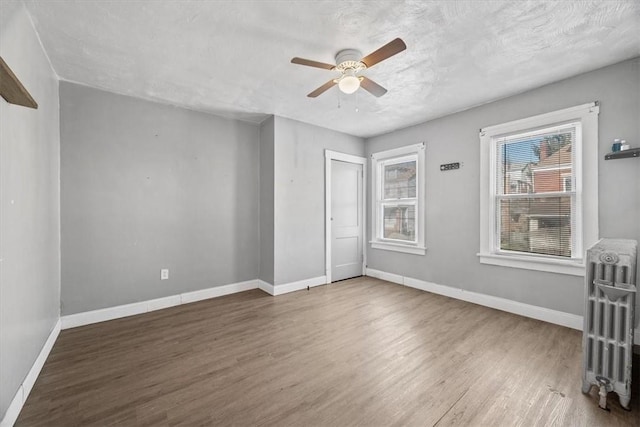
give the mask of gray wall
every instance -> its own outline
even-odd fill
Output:
[[[324,201],[325,197],[324,150],[328,149],[361,156],[365,153],[363,139],[327,129],[280,117],[275,117],[275,221],[274,225],[275,241],[275,286],[325,275],[325,208]]]
[[[61,118],[62,312],[68,314],[135,302],[253,279],[259,276],[259,126],[106,92],[65,82],[60,83]],[[170,269],[170,280],[160,280],[160,268]]]
[[[260,127],[260,264],[259,279],[260,279],[270,284],[274,284],[274,136],[274,124],[275,120],[272,115],[262,123]]]
[[[9,104],[0,97],[0,246],[0,364],[0,419],[2,419],[11,401],[33,364],[59,317],[60,286],[59,191],[59,152],[60,146],[58,88],[57,78],[47,59],[22,3],[0,2],[0,54],[39,104],[38,110]]]
[[[426,141],[427,170],[426,241],[428,249],[426,256],[410,255],[368,248],[368,267],[446,285],[576,314],[582,314],[583,296],[583,278],[556,274],[480,264],[476,255],[479,250],[479,164],[480,146],[478,132],[480,128],[597,100],[601,102],[599,121],[599,224],[601,237],[640,239],[640,159],[604,161],[604,155],[609,152],[613,138],[624,138],[636,147],[640,147],[640,59],[635,59],[588,73],[502,100],[367,140],[367,155],[381,150]],[[439,172],[439,164],[462,161],[463,167],[458,171]]]

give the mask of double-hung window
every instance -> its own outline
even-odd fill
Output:
[[[403,252],[421,255],[425,255],[424,236],[424,143],[372,154],[373,189],[374,193],[372,211],[373,220],[371,244],[373,248]]]
[[[584,274],[583,251],[597,240],[597,120],[599,107],[594,103],[481,129],[481,246],[479,256],[482,263],[579,275]]]

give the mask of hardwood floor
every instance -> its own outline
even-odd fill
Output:
[[[415,425],[420,426],[473,425],[574,425],[579,426],[640,425],[639,379],[636,374],[631,413],[621,409],[615,394],[609,394],[610,413],[598,408],[596,388],[587,396],[580,392],[581,332],[369,278],[358,278],[275,297],[256,290],[93,325],[62,331],[18,420],[17,426],[161,425]]]

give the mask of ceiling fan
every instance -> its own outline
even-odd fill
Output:
[[[306,59],[295,57],[291,60],[292,63],[302,65],[325,69],[332,71],[336,70],[340,72],[339,78],[332,79],[307,95],[309,97],[315,98],[337,84],[340,90],[344,93],[349,94],[354,93],[360,86],[378,98],[383,95],[388,91],[386,89],[365,76],[359,75],[360,72],[406,49],[406,44],[399,38],[397,38],[368,55],[363,58],[360,51],[355,49],[347,49],[339,51],[336,55],[335,59],[337,65],[333,65]]]

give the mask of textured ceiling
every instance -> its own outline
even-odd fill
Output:
[[[55,69],[60,78],[115,92],[259,123],[269,113],[364,137],[380,134],[514,94],[584,72],[640,55],[640,1],[317,1],[64,1],[24,0]],[[407,50],[365,71],[366,75],[390,90],[379,99],[360,89],[356,95],[340,95],[335,87],[314,100],[305,95],[331,78],[334,72],[291,64],[290,59],[296,56],[334,64],[334,54],[344,48],[357,48],[365,55],[398,36],[406,42]]]

